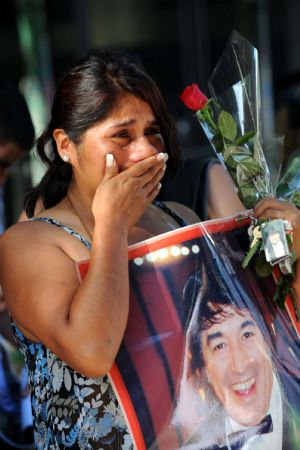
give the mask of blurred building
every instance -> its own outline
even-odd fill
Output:
[[[53,87],[59,75],[73,61],[91,49],[113,49],[125,51],[136,56],[159,85],[176,119],[185,153],[196,158],[212,154],[200,127],[178,99],[183,87],[192,82],[198,82],[203,91],[208,94],[207,81],[221,54],[232,29],[236,29],[260,50],[261,80],[263,104],[263,123],[267,133],[275,131],[289,133],[292,123],[298,123],[300,103],[300,29],[298,25],[300,14],[300,0],[1,0],[0,15],[0,37],[2,45],[0,55],[0,76],[19,82],[27,94],[38,134],[46,120]],[[13,170],[17,171],[15,197],[20,199],[27,184],[38,180],[41,172],[33,158]],[[290,153],[293,143],[289,141]],[[290,104],[294,109],[290,114]]]

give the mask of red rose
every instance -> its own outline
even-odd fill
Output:
[[[208,99],[200,90],[197,84],[193,83],[185,88],[180,97],[180,98],[186,106],[190,109],[194,111],[197,111],[204,108],[208,100]]]

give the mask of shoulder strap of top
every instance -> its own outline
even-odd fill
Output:
[[[65,231],[78,239],[90,250],[91,250],[91,243],[80,234],[71,228],[63,224],[55,219],[44,217],[35,217],[37,218],[32,218],[29,220],[34,221],[39,221],[47,223],[58,227],[63,229]]]
[[[35,217],[37,218],[32,218],[29,220],[34,221],[39,221],[47,223],[58,227],[63,229],[65,231],[78,239],[90,250],[91,250],[91,243],[80,234],[71,228],[63,224],[55,219],[46,217]],[[174,218],[180,226],[181,227],[183,227],[187,225],[185,221],[169,208],[162,202],[158,201],[153,202],[168,214]]]
[[[160,201],[155,201],[154,204],[159,207],[165,212],[175,219],[180,226],[181,227],[183,227],[187,225],[187,223],[179,216],[162,202]]]

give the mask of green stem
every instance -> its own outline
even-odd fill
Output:
[[[206,106],[202,109],[197,111],[196,115],[199,121],[202,122],[206,123],[210,129],[211,132],[213,133],[219,130],[218,129],[211,116],[210,112],[208,108],[208,104],[206,104]]]
[[[255,254],[258,250],[261,244],[261,242],[259,239],[250,249],[244,259],[242,263],[242,267],[245,268],[247,267],[250,261]]]

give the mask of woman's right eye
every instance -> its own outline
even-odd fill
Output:
[[[130,137],[128,131],[124,130],[123,130],[121,131],[120,131],[114,134],[113,137],[119,139],[125,139]]]

